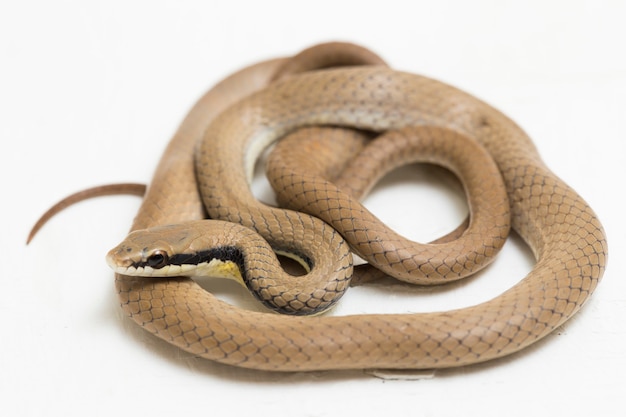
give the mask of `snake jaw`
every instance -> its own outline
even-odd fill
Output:
[[[109,263],[114,272],[122,275],[144,277],[162,277],[193,276],[197,275],[196,271],[197,269],[195,265],[170,265],[161,269],[157,269],[147,266],[130,266],[126,267],[122,266],[117,266],[114,264]]]

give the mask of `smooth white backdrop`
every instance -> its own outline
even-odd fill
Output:
[[[2,193],[1,275],[0,406],[1,415],[243,415],[291,414],[300,416],[367,415],[569,415],[623,415],[625,358],[626,268],[621,265],[626,245],[621,193],[625,176],[626,51],[626,1],[475,1],[293,2],[268,0],[261,2],[232,1],[226,2],[103,1],[17,2],[0,4],[0,118]],[[528,131],[549,166],[580,193],[598,213],[609,236],[609,265],[603,282],[581,312],[545,340],[512,357],[478,366],[437,372],[422,380],[383,380],[362,372],[275,374],[238,369],[195,358],[152,337],[125,317],[118,305],[104,254],[124,236],[138,207],[138,198],[115,197],[92,200],[68,209],[50,222],[28,248],[23,244],[30,226],[49,205],[71,192],[102,183],[149,180],[163,148],[190,106],[205,90],[233,70],[262,59],[292,54],[314,43],[336,39],[357,42],[379,53],[394,67],[431,76],[465,89],[501,109]],[[350,291],[333,314],[446,310],[470,305],[492,298],[520,280],[532,266],[532,257],[519,239],[512,238],[495,264],[480,276],[447,289],[359,288]],[[366,202],[373,211],[407,236],[426,241],[452,229],[466,214],[463,198],[453,181],[436,169],[409,167],[389,177]],[[232,285],[214,285],[216,293],[233,302],[249,306],[250,300]],[[268,198],[265,182],[259,178],[254,185],[259,195]]]

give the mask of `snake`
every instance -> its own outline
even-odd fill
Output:
[[[591,296],[606,268],[608,246],[601,222],[585,200],[546,167],[529,137],[512,120],[484,102],[456,88],[424,76],[394,70],[382,65],[335,68],[323,61],[319,70],[278,78],[290,60],[285,58],[261,62],[230,76],[207,93],[189,113],[163,155],[127,239],[109,253],[109,262],[123,268],[116,273],[115,284],[122,309],[144,329],[192,354],[226,364],[259,370],[296,371],[351,369],[430,369],[469,365],[513,354],[546,336],[576,313]],[[513,287],[489,301],[469,307],[443,312],[395,314],[366,314],[342,316],[280,314],[242,310],[208,293],[189,277],[150,277],[126,275],[129,258],[139,256],[150,271],[187,255],[176,252],[176,240],[189,239],[183,246],[188,248],[202,227],[208,228],[215,246],[195,250],[215,256],[224,275],[242,275],[240,267],[267,268],[267,261],[250,259],[229,242],[259,235],[256,246],[268,245],[275,252],[295,253],[311,272],[330,269],[349,275],[351,268],[349,252],[320,249],[324,244],[346,246],[340,233],[323,221],[294,212],[286,225],[255,199],[250,188],[250,178],[258,156],[277,139],[300,128],[315,125],[349,127],[375,132],[430,129],[468,137],[487,150],[500,173],[509,203],[511,227],[527,242],[537,261],[532,270]],[[348,279],[331,279],[313,302],[313,309],[335,303],[325,295],[349,284]],[[145,236],[158,248],[149,254],[131,240]],[[293,301],[282,298],[272,285],[264,288],[277,304]],[[327,44],[316,50],[335,52],[342,44]],[[309,298],[294,303],[304,305],[314,299]],[[338,205],[351,203],[337,198]]]

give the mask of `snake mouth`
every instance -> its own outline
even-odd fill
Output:
[[[164,277],[187,276],[193,276],[197,275],[197,271],[201,268],[202,264],[195,265],[169,265],[163,268],[158,269],[148,266],[120,266],[109,263],[109,265],[115,273],[130,276],[153,277]]]

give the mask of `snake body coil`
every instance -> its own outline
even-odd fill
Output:
[[[578,311],[597,286],[606,266],[607,245],[600,221],[585,201],[545,166],[527,135],[510,119],[483,102],[459,90],[429,78],[390,70],[373,53],[353,45],[328,44],[309,49],[295,58],[271,60],[247,68],[225,79],[197,102],[166,149],[127,240],[109,253],[109,262],[134,273],[139,267],[152,272],[172,263],[182,272],[186,262],[200,262],[198,228],[209,228],[210,257],[223,260],[205,262],[222,275],[241,279],[239,267],[247,270],[274,268],[275,255],[251,229],[261,234],[277,251],[296,254],[311,270],[300,283],[305,287],[316,273],[326,279],[319,288],[305,291],[302,299],[288,295],[275,283],[252,279],[263,301],[293,315],[304,306],[315,312],[333,304],[349,284],[352,267],[350,250],[338,231],[310,215],[271,208],[257,202],[250,189],[251,171],[260,153],[278,138],[304,126],[328,125],[382,132],[392,129],[422,129],[467,137],[486,150],[499,170],[509,204],[502,218],[510,216],[511,226],[528,243],[538,261],[532,271],[515,286],[490,301],[466,308],[436,313],[310,317],[244,311],[218,299],[187,277],[159,278],[116,274],[115,284],[122,308],[134,321],[153,334],[193,354],[219,362],[249,368],[282,371],[373,368],[416,369],[461,366],[509,355],[544,337]],[[327,221],[336,225],[350,222],[345,209],[352,205],[347,196],[332,190],[334,197],[313,190],[302,197],[305,207],[328,207]],[[384,262],[396,259],[394,251],[368,238],[351,246],[368,245],[372,259]],[[305,70],[373,62],[377,66],[326,70],[294,75]],[[180,253],[176,242],[194,250],[189,258]],[[438,268],[426,265],[429,260],[422,261],[426,277]],[[207,211],[209,216],[230,222],[201,221]],[[497,236],[503,240],[507,229],[503,222]],[[254,258],[262,246],[268,258]],[[282,183],[283,191],[294,187],[295,182]],[[344,235],[364,235],[345,228]],[[134,255],[133,267],[126,261]],[[295,200],[287,194],[281,200]]]
[[[300,126],[326,124],[381,130],[420,125],[438,126],[460,132],[477,140],[489,151],[502,174],[511,206],[512,226],[531,247],[537,259],[535,268],[514,287],[488,302],[464,309],[435,313],[333,317],[298,317],[243,311],[217,299],[187,278],[153,279],[117,275],[116,284],[124,310],[144,328],[185,350],[206,358],[238,366],[281,371],[360,368],[431,368],[456,366],[479,362],[513,353],[545,336],[576,312],[593,291],[602,275],[606,260],[606,242],[602,228],[594,213],[584,200],[545,167],[528,137],[518,126],[493,108],[463,92],[434,80],[381,67],[328,70],[302,75],[270,86],[223,112],[211,123],[197,154],[198,179],[208,212],[254,227],[269,238],[277,237],[273,228],[285,225],[258,206],[249,188],[251,169],[258,154],[276,138]],[[301,238],[293,233],[279,243],[297,249]]]

